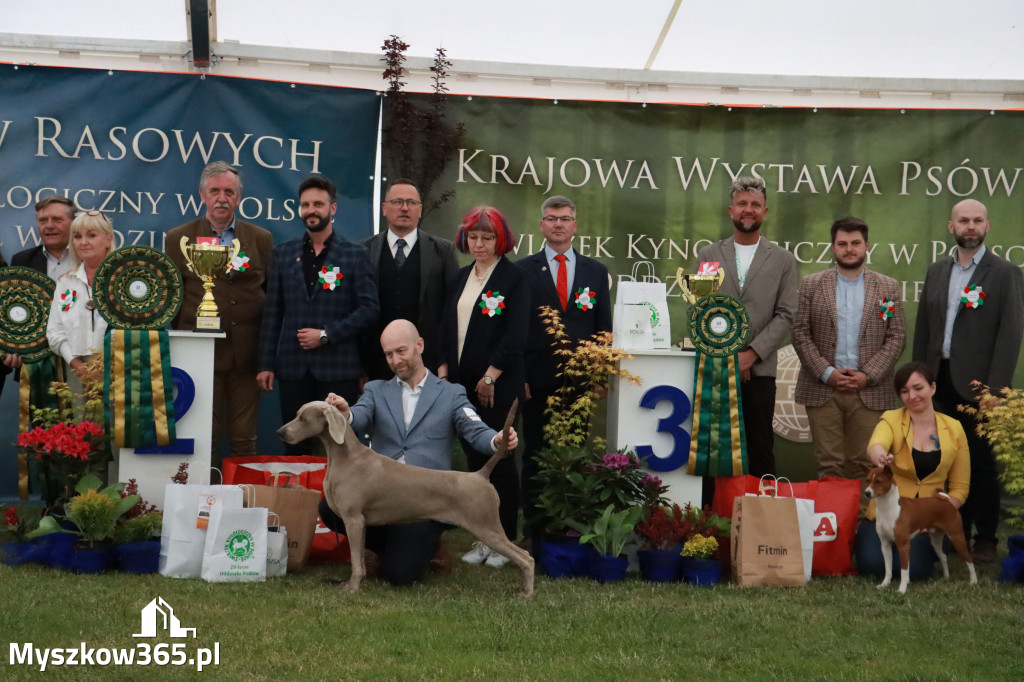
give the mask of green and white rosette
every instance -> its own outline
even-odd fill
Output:
[[[104,392],[107,429],[118,447],[144,447],[169,444],[175,441],[175,417],[173,407],[173,390],[168,333],[164,328],[177,314],[183,299],[182,277],[171,259],[161,252],[146,246],[129,246],[112,252],[103,260],[94,277],[93,288],[96,307],[109,326],[104,345]]]
[[[48,391],[53,381],[64,381],[63,366],[51,352],[46,333],[55,284],[46,274],[27,267],[12,266],[0,269],[0,350],[4,354],[17,354],[23,362],[19,379],[19,433],[30,430],[31,406],[57,408],[57,398]],[[23,451],[18,453],[18,485],[20,499],[27,499],[29,491],[29,470],[27,454]]]
[[[691,306],[689,315],[691,339],[696,349],[694,388],[693,422],[688,469],[689,475],[712,476],[732,476],[746,474],[748,467],[737,354],[748,343],[751,333],[749,317],[742,303],[732,296],[721,293],[711,293],[700,298]]]

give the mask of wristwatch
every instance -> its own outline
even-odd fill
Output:
[[[494,379],[488,375],[484,375],[483,380],[486,385],[491,385],[494,383]]]
[[[321,345],[327,345],[328,341],[328,338],[326,330],[321,330],[319,339]]]

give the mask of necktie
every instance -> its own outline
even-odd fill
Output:
[[[555,255],[555,259],[559,264],[557,275],[557,290],[563,312],[566,310],[568,301],[567,266],[566,264],[567,258],[564,254]]]
[[[395,241],[396,246],[395,261],[398,268],[402,267],[406,261],[406,255],[404,251],[406,245],[406,241],[400,238]]]

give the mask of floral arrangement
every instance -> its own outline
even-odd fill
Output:
[[[684,515],[691,527],[693,533],[688,537],[703,536],[715,538],[721,537],[726,538],[730,536],[731,520],[726,517],[721,517],[711,512],[710,506],[695,507],[688,503],[683,509]]]
[[[717,551],[719,546],[718,542],[714,537],[702,535],[695,535],[684,543],[681,556],[688,558],[707,559],[711,558]]]
[[[119,519],[139,502],[141,498],[137,495],[121,496],[126,485],[122,483],[100,489],[102,482],[98,476],[91,474],[81,478],[75,489],[77,494],[65,506],[66,519],[75,525],[76,530],[67,531],[62,529],[54,515],[45,516],[41,519],[39,527],[29,535],[35,537],[56,532],[70,532],[78,535],[92,547],[97,542],[112,539],[116,525]]]
[[[685,541],[692,533],[692,525],[686,518],[683,510],[678,504],[674,504],[670,507],[661,504],[649,510],[642,522],[637,525],[636,531],[652,549],[668,550]]]
[[[993,393],[990,388],[977,381],[972,381],[978,401],[978,408],[966,405],[959,406],[960,410],[975,417],[977,421],[977,431],[990,442],[997,461],[1001,466],[1000,479],[1008,495],[1017,498],[1024,496],[1024,390],[1009,388]],[[1012,525],[1024,528],[1024,514],[1010,514],[1008,521]]]
[[[11,506],[4,511],[4,529],[18,542],[24,542],[29,531],[29,522],[20,518],[14,506]]]
[[[48,508],[57,505],[61,499],[67,499],[70,490],[85,476],[91,472],[101,471],[107,459],[108,451],[105,445],[104,428],[88,420],[75,423],[59,421],[48,427],[38,426],[17,436],[17,445],[27,454],[41,460],[40,475],[43,480],[42,496]]]

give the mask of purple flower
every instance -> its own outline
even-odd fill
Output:
[[[646,489],[659,489],[663,484],[662,480],[658,477],[650,474],[645,474],[641,480],[642,487]]]
[[[634,465],[634,461],[627,455],[619,453],[608,453],[603,456],[602,462],[605,467],[618,470],[632,468]]]

